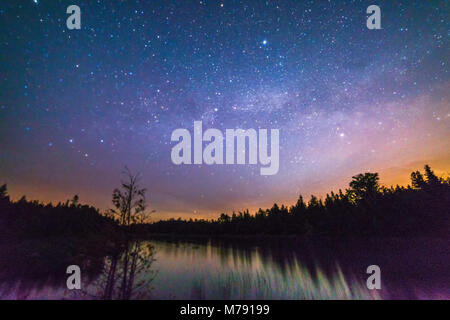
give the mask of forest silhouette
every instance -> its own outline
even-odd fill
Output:
[[[49,204],[45,205],[35,201],[27,201],[24,197],[16,202],[11,202],[7,193],[6,185],[0,186],[0,203],[2,243],[7,245],[0,246],[0,283],[31,280],[40,279],[45,286],[49,280],[60,284],[65,275],[62,271],[69,265],[76,264],[88,274],[88,282],[93,282],[96,289],[94,292],[83,292],[87,297],[107,300],[116,299],[127,300],[148,294],[147,284],[152,281],[152,277],[136,280],[142,274],[150,274],[154,251],[152,246],[141,241],[142,237],[133,230],[130,226],[144,221],[147,214],[146,210],[145,189],[139,187],[139,175],[133,175],[126,167],[124,172],[126,180],[121,182],[121,187],[114,189],[112,199],[113,207],[102,215],[97,208],[80,204],[77,194],[71,201],[55,205]]]
[[[247,210],[229,215],[222,213],[218,219],[212,220],[190,220],[172,219],[153,223],[146,226],[147,232],[154,233],[195,234],[218,235],[222,234],[237,235],[318,235],[340,237],[401,236],[408,237],[432,236],[436,237],[448,236],[449,227],[450,189],[450,178],[438,178],[427,164],[423,175],[420,171],[411,172],[411,185],[391,187],[379,186],[379,173],[366,173],[353,176],[348,189],[329,193],[323,200],[313,195],[306,203],[301,194],[296,203],[289,207],[275,203],[271,208],[265,210],[260,209],[253,215]]]
[[[319,235],[343,237],[398,236],[412,237],[429,236],[448,237],[450,198],[450,177],[437,177],[429,166],[425,165],[424,175],[420,171],[411,172],[411,184],[407,186],[386,187],[380,186],[378,173],[366,173],[353,176],[348,188],[327,194],[324,200],[312,195],[308,202],[300,195],[297,202],[291,207],[275,204],[267,210],[260,209],[253,215],[247,210],[229,215],[223,213],[216,219],[171,219],[148,223],[143,205],[145,190],[140,188],[138,196],[143,198],[136,205],[138,214],[116,216],[113,209],[103,213],[94,207],[80,204],[77,195],[70,201],[56,205],[41,203],[37,201],[27,201],[25,197],[15,202],[8,197],[6,184],[0,187],[0,232],[4,238],[11,239],[64,237],[68,239],[82,239],[95,242],[114,237],[128,229],[130,233],[143,237],[153,234],[197,235]],[[116,189],[113,194],[113,204],[117,208],[121,193]]]
[[[252,237],[266,241],[268,237],[295,237],[310,244],[318,238],[329,238],[338,240],[348,238],[448,238],[450,205],[450,178],[437,177],[427,164],[423,175],[420,171],[411,172],[411,185],[391,187],[380,186],[378,173],[364,173],[353,176],[348,188],[330,193],[323,199],[313,196],[306,203],[301,195],[297,202],[290,207],[274,204],[270,209],[260,209],[253,215],[247,210],[229,215],[223,213],[216,219],[209,220],[201,219],[174,219],[149,222],[145,196],[146,190],[139,187],[138,176],[132,174],[126,169],[125,174],[127,178],[118,189],[114,189],[112,197],[113,209],[103,212],[91,206],[80,204],[78,196],[74,196],[72,200],[54,205],[28,200],[24,197],[17,201],[11,201],[5,184],[0,189],[0,283],[41,283],[42,287],[50,281],[57,284],[65,281],[65,268],[73,263],[80,266],[89,281],[94,281],[97,289],[94,298],[109,299],[133,299],[141,294],[146,295],[153,276],[140,278],[140,274],[153,274],[151,267],[155,250],[146,240],[159,236],[182,237],[198,236],[207,237]]]

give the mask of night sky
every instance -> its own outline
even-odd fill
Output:
[[[450,171],[450,84],[449,63],[450,9],[448,1],[217,1],[210,0],[192,1],[109,1],[1,0],[0,8],[0,183],[6,183],[14,200],[26,194],[28,199],[57,202],[79,195],[81,201],[104,209],[109,208],[112,190],[119,185],[122,169],[126,164],[133,172],[142,172],[142,185],[148,188],[149,207],[156,210],[154,219],[174,217],[213,217],[220,213],[271,206],[274,202],[292,204],[301,192],[306,197],[346,186],[353,175],[371,170],[379,172],[383,184],[407,184],[410,172],[428,163],[439,175]],[[261,177],[259,165],[174,165],[171,160],[171,132],[179,127],[192,131],[194,120],[203,120],[203,129],[276,128],[280,130],[280,167],[277,175]],[[366,8],[373,3],[381,7],[381,30],[368,30]],[[81,30],[68,30],[66,9],[71,3],[81,7]]]

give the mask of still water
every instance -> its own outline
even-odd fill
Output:
[[[328,276],[319,269],[310,271],[293,255],[283,252],[283,261],[279,259],[279,254],[258,246],[242,247],[209,242],[200,244],[183,242],[179,243],[157,242],[155,246],[157,254],[162,258],[155,261],[155,269],[163,271],[153,280],[154,287],[153,296],[158,299],[179,298],[206,299],[337,299],[360,298],[376,298],[380,296],[375,292],[371,292],[361,283],[347,281],[337,266],[335,272]]]
[[[138,271],[134,282],[136,289],[131,298],[152,299],[389,299],[396,298],[419,299],[450,299],[450,287],[448,267],[449,256],[448,241],[440,240],[411,242],[413,240],[370,241],[349,241],[341,243],[334,241],[315,241],[305,242],[281,240],[214,240],[159,240],[144,241],[143,245],[151,245],[152,258],[149,268]],[[101,274],[83,282],[82,290],[67,290],[65,277],[47,282],[18,281],[0,284],[0,297],[4,299],[84,299],[99,298],[102,289]],[[379,265],[381,269],[382,290],[369,290],[366,285],[367,267],[373,264]]]

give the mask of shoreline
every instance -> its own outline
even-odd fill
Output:
[[[423,240],[433,240],[450,241],[450,237],[434,236],[421,236],[417,237],[411,236],[408,237],[404,236],[370,236],[366,237],[356,236],[341,236],[319,235],[297,235],[293,234],[289,235],[267,235],[263,234],[247,235],[223,234],[186,234],[164,233],[153,233],[142,238],[142,240],[159,239],[175,239],[179,240],[198,239],[205,240],[209,239],[214,240],[243,240],[241,239],[250,240],[287,240],[311,242],[316,241],[323,241],[327,240],[334,241],[350,241],[354,240],[365,241],[394,241],[392,240],[399,241],[403,240],[405,241],[416,240],[414,241]]]

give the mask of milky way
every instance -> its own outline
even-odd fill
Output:
[[[147,187],[150,207],[156,210],[155,218],[216,216],[221,212],[270,206],[274,202],[291,204],[301,192],[307,197],[345,186],[353,174],[369,171],[381,172],[381,183],[406,183],[410,172],[428,162],[439,173],[450,172],[450,90],[449,63],[450,9],[447,1],[380,1],[382,30],[368,30],[366,9],[373,1],[77,1],[81,9],[81,30],[68,30],[66,25],[68,1],[10,1],[0,2],[0,151],[0,183],[6,182],[14,199],[26,194],[28,198],[57,202],[79,194],[81,200],[105,209],[109,206],[112,189],[119,183],[123,166],[142,173],[142,185]],[[280,130],[280,167],[277,176],[260,176],[258,166],[244,165],[227,166],[213,165],[177,166],[171,163],[171,132],[177,128],[192,129],[194,120],[202,121],[205,128],[275,128]]]

